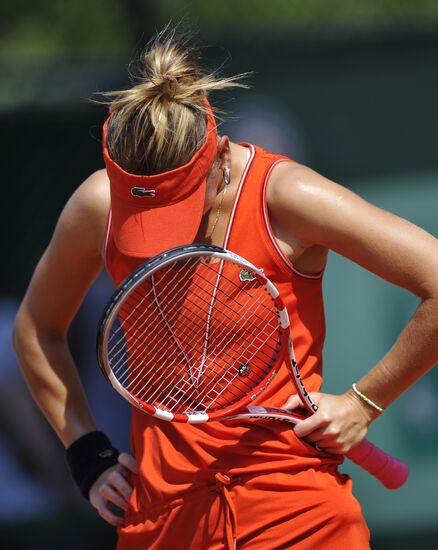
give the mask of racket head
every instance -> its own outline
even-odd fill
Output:
[[[245,259],[220,247],[201,244],[175,247],[148,260],[126,278],[110,299],[99,324],[96,345],[98,362],[102,372],[116,390],[133,405],[158,418],[169,421],[196,423],[225,419],[251,403],[270,382],[282,364],[290,342],[289,318],[278,291],[262,272]]]

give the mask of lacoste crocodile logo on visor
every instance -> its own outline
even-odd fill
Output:
[[[155,197],[156,193],[156,190],[152,189],[147,189],[140,187],[134,187],[132,188],[131,189],[131,193],[133,196],[144,197]]]

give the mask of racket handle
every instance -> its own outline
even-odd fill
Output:
[[[350,460],[365,470],[376,478],[388,489],[399,489],[406,481],[409,474],[409,469],[407,464],[389,455],[365,439],[349,451],[346,455]]]

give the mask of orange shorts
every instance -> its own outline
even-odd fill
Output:
[[[361,508],[351,491],[351,479],[327,467],[323,469],[229,477],[221,473],[217,473],[210,484],[188,491],[184,496],[132,514],[127,517],[128,526],[119,530],[118,550],[222,550],[226,549],[257,550],[289,549],[302,550],[337,550],[342,547],[364,550],[369,549],[369,531],[361,513]]]

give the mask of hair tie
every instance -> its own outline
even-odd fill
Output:
[[[176,78],[172,75],[165,74],[164,76],[163,74],[164,86],[164,93],[167,95],[168,99],[172,100],[176,94],[178,82]]]

